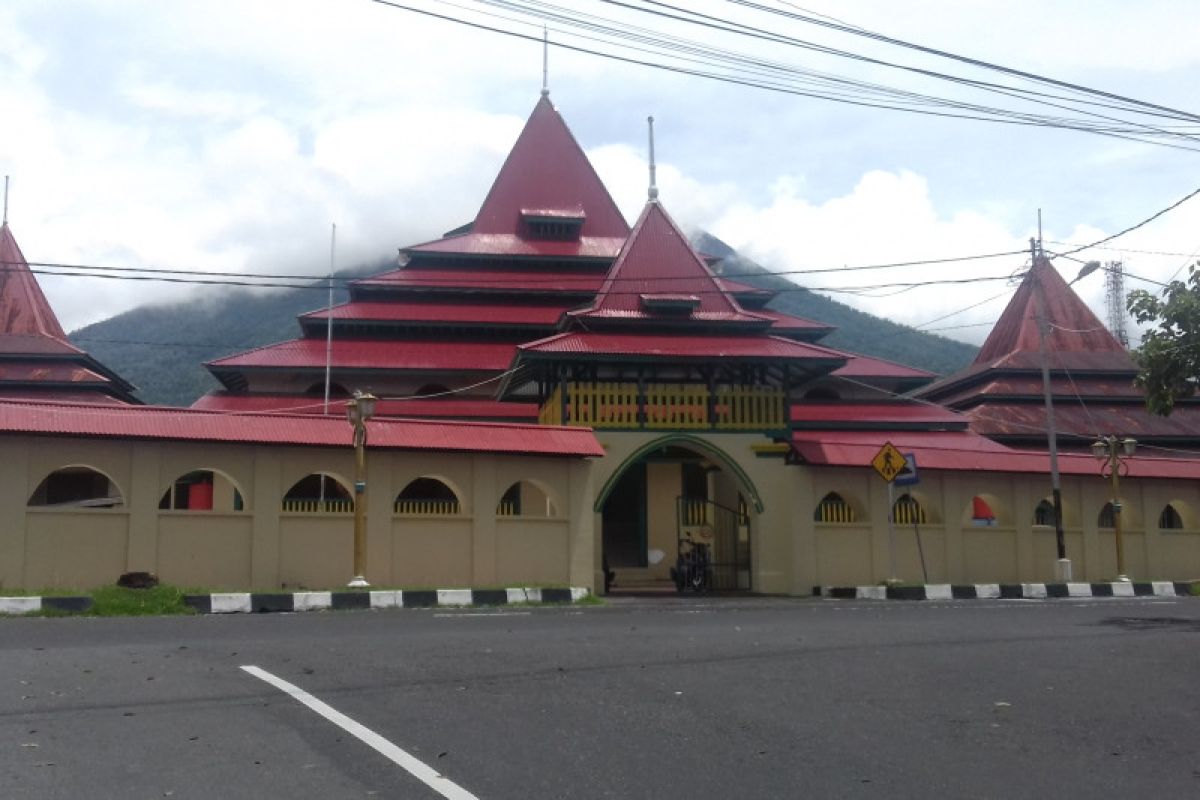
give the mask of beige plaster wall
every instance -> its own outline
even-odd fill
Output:
[[[351,578],[353,519],[349,514],[282,513],[282,497],[294,483],[310,473],[326,472],[349,484],[354,469],[352,448],[306,448],[11,436],[0,437],[0,451],[9,467],[6,482],[0,484],[0,588],[83,588],[112,583],[124,571],[145,570],[179,586],[225,590],[340,587]],[[374,586],[417,587],[492,586],[504,583],[594,586],[591,461],[576,459],[369,450],[366,504],[367,576]],[[28,508],[28,497],[48,473],[77,464],[106,473],[122,494],[124,505],[118,509]],[[212,470],[217,476],[216,505],[241,492],[243,511],[159,510],[158,501],[177,478],[195,470]],[[393,513],[394,498],[412,479],[436,476],[458,494],[462,513],[451,517],[400,517]],[[494,510],[505,489],[516,481],[528,481],[531,491],[530,515],[497,519]],[[546,516],[548,499],[555,515]]]

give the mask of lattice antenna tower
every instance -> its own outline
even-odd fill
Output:
[[[1126,328],[1126,317],[1123,261],[1110,261],[1105,265],[1106,285],[1106,296],[1108,316],[1108,326],[1110,331],[1124,347],[1129,348],[1128,334]]]

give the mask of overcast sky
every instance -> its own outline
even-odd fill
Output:
[[[339,265],[378,259],[470,220],[539,94],[542,46],[363,0],[7,0],[0,8],[0,173],[12,175],[9,223],[30,262],[321,275],[329,268],[329,224],[337,223]],[[551,48],[550,94],[628,218],[634,219],[646,197],[646,115],[655,115],[661,200],[680,224],[706,229],[772,269],[806,271],[1027,249],[1041,207],[1048,250],[1091,241],[1135,224],[1200,187],[1200,153],[1067,130],[948,119],[854,106],[714,81]],[[960,0],[805,0],[800,4],[761,0],[781,10],[807,9],[871,31],[1189,112],[1200,112],[1200,3],[1179,2]],[[792,65],[935,95],[1016,107],[1018,103],[890,69],[625,11],[608,4],[577,2],[576,10]],[[917,326],[999,293],[1002,298],[930,326],[978,343],[1014,288],[1001,282],[831,295],[871,312]],[[1123,259],[1130,273],[1166,281],[1200,248],[1200,197],[1116,242],[1078,258]],[[142,282],[42,276],[43,286],[66,328],[73,329],[142,303],[179,299],[190,287]],[[1013,85],[1030,84],[716,0],[682,4],[749,25],[902,64]],[[839,289],[866,284],[1011,275],[1026,263],[1018,256],[937,266],[803,276],[806,285]],[[404,4],[540,36],[537,25],[467,13],[473,1],[406,0]],[[1103,319],[1103,277],[1096,273],[1076,286]],[[557,42],[614,51],[552,21],[549,36]],[[1055,263],[1069,280],[1081,265],[1061,259]]]

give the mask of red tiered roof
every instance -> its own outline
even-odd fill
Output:
[[[597,273],[539,270],[467,269],[406,267],[351,282],[351,288],[363,287],[369,289],[393,288],[414,291],[464,290],[474,293],[511,293],[515,294],[548,293],[592,294],[603,284],[603,273]]]
[[[511,256],[544,256],[613,258],[629,233],[629,227],[576,140],[547,97],[543,96],[535,107],[500,171],[468,232],[408,248],[412,252],[485,254]],[[527,237],[524,219],[531,216],[547,218],[582,219],[578,240],[546,240]]]
[[[535,403],[503,402],[490,399],[447,397],[444,398],[379,399],[376,405],[376,416],[391,417],[512,420],[533,422],[537,420],[539,409]],[[241,394],[215,391],[202,396],[190,406],[197,410],[246,413],[273,411],[282,413],[322,415],[325,409],[323,399],[308,395],[260,394]],[[332,398],[329,405],[330,414],[344,415],[345,398]]]
[[[744,311],[732,297],[723,290],[715,277],[659,203],[652,201],[647,204],[590,308],[570,313],[571,317],[591,322],[606,319],[660,321],[667,317],[699,323],[749,323],[764,328],[770,326],[765,318]],[[647,304],[657,299],[669,302],[684,301],[693,306],[681,314],[674,311],[659,314]]]
[[[352,302],[336,306],[332,310],[320,309],[302,315],[301,320],[323,322],[328,319],[373,322],[434,323],[496,325],[514,325],[540,327],[553,326],[570,306],[558,304],[547,305],[519,304],[427,302],[398,301],[394,302]]]
[[[1040,367],[1040,358],[1036,359],[1040,346],[1038,299],[1039,286],[1047,317],[1052,323],[1046,342],[1046,350],[1056,354],[1054,362],[1074,369],[1083,369],[1118,364],[1132,366],[1126,350],[1076,294],[1046,258],[1037,258],[977,355],[973,364],[992,368],[1009,367]]]
[[[66,340],[66,335],[39,286],[16,242],[7,223],[0,224],[0,335],[9,334],[45,337],[61,341]]]
[[[1048,453],[1008,448],[976,433],[964,431],[799,431],[792,434],[791,444],[803,463],[822,466],[867,467],[885,442],[890,442],[903,453],[914,455],[919,470],[942,470],[1049,474]],[[1200,460],[1135,457],[1122,460],[1128,467],[1130,477],[1200,479]],[[1092,455],[1060,453],[1059,468],[1061,474],[1097,476],[1097,461]]]
[[[753,359],[791,359],[831,361],[842,361],[846,355],[827,348],[770,335],[717,336],[697,334],[633,333],[610,332],[568,332],[518,346],[520,354],[568,354],[580,356],[619,357],[630,359],[651,358],[712,359],[730,357]]]
[[[415,370],[475,370],[502,371],[508,366],[516,347],[512,343],[396,340],[361,340],[335,339],[332,344],[332,365],[339,369]],[[292,340],[262,347],[205,363],[215,372],[232,369],[251,368],[324,368],[326,361],[326,343],[324,339],[313,338]]]

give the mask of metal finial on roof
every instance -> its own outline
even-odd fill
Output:
[[[658,189],[656,183],[656,170],[654,144],[654,120],[653,116],[648,116],[649,146],[649,178],[648,199],[651,201],[656,201],[658,197]]]
[[[3,216],[1,224],[7,224],[9,185],[10,176],[6,175],[4,183],[3,212]]]
[[[545,25],[543,28],[543,80],[541,94],[544,97],[548,97],[549,93],[548,80],[548,54],[549,50],[548,35],[548,29]]]

